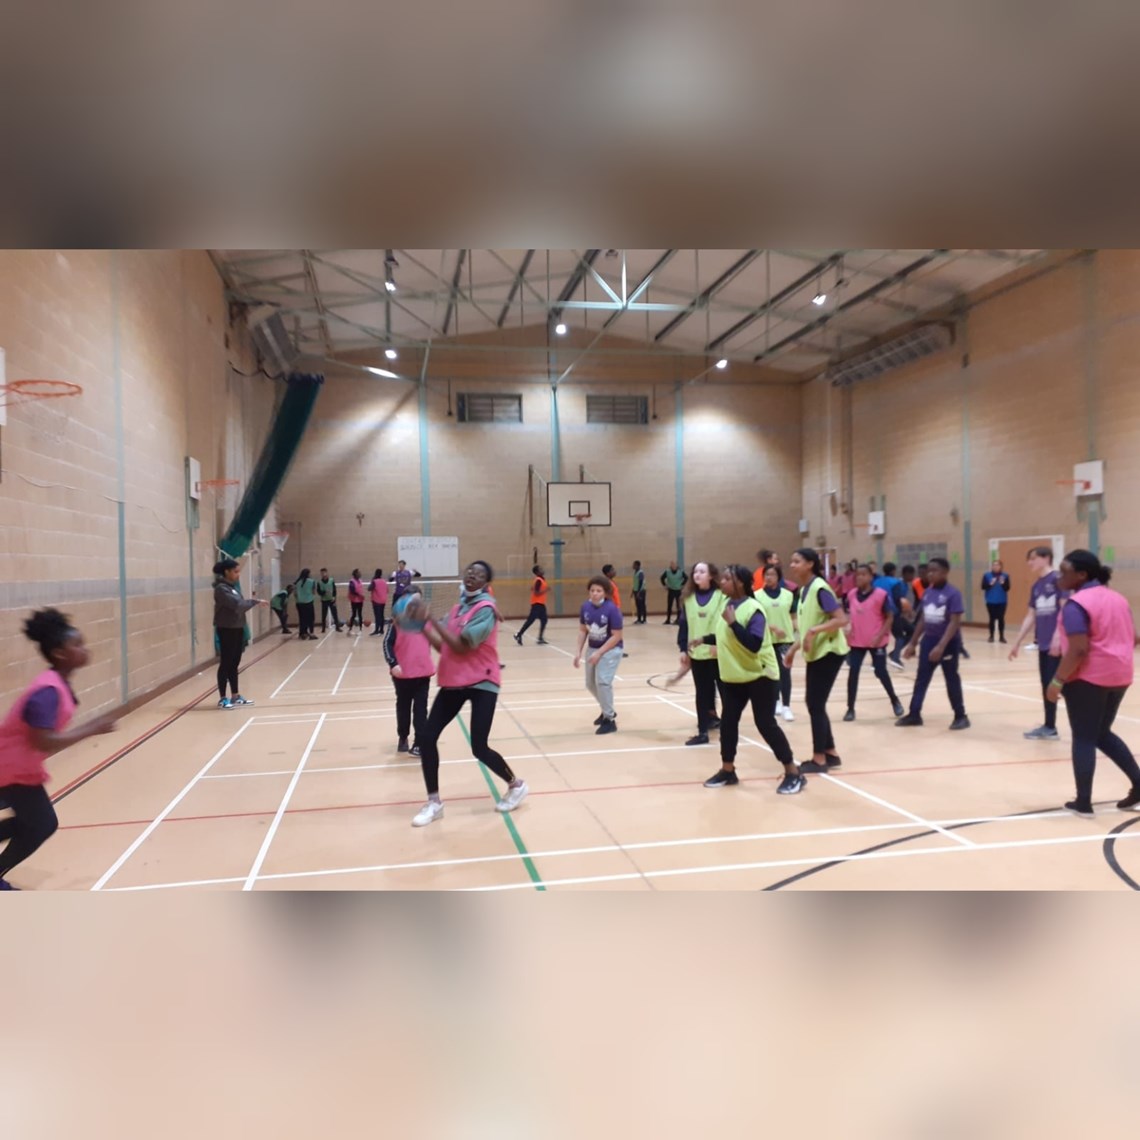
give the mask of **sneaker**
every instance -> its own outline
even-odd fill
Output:
[[[1091,803],[1083,803],[1077,800],[1067,802],[1063,805],[1065,809],[1076,815],[1086,818],[1094,818],[1095,813]]]
[[[709,721],[707,727],[710,731],[719,729],[721,725],[721,721],[720,718],[714,716]]]
[[[408,739],[405,735],[398,738],[398,742],[397,753],[407,753],[409,749]]]
[[[444,815],[443,803],[429,799],[412,820],[412,827],[423,827],[435,821]]]
[[[704,787],[709,788],[717,788],[739,784],[739,778],[734,771],[728,771],[721,769],[716,772],[713,776],[704,782]]]
[[[905,715],[905,709],[900,701],[895,700],[892,707],[893,713],[898,719]]]
[[[1023,733],[1023,738],[1030,740],[1060,740],[1058,731],[1054,728],[1046,726],[1041,726],[1037,728]]]
[[[528,794],[529,788],[525,781],[520,781],[520,783],[509,788],[506,793],[496,804],[496,810],[502,813],[508,813],[514,811]]]
[[[523,642],[522,641],[522,636],[520,633],[516,633],[513,637],[517,644],[521,646]]]
[[[993,636],[990,636],[987,643],[992,644],[994,643],[994,639]]]
[[[596,735],[601,735],[613,733],[617,731],[616,718],[611,719],[604,719],[596,730]]]
[[[950,726],[950,730],[955,731],[969,729],[971,725],[969,718],[964,715],[954,719]]]
[[[700,732],[685,741],[686,746],[708,745],[709,741],[708,734],[704,732]]]
[[[908,713],[896,720],[895,727],[919,727],[923,725],[923,721],[921,715]]]
[[[240,695],[238,695],[233,698],[233,706],[252,706],[255,702]]]
[[[18,891],[21,889],[14,886],[5,880],[0,878],[0,891]]]
[[[421,752],[420,748],[417,744],[413,744],[409,750],[409,754],[417,757],[421,756]]]
[[[825,774],[830,771],[842,766],[842,762],[840,758],[827,756],[825,764],[820,764],[813,759],[799,764],[801,773],[806,773]]]
[[[1140,786],[1135,786],[1131,790],[1128,796],[1116,804],[1117,808],[1121,810],[1140,810]]]
[[[845,713],[843,719],[844,722],[852,722],[856,720],[856,715],[854,709],[849,709]]]
[[[893,655],[888,655],[888,665],[893,668],[900,670],[904,670],[904,665],[900,658]]]
[[[787,722],[791,722],[795,720],[794,714],[790,706],[784,706],[783,711],[783,719]]]
[[[807,782],[801,774],[786,774],[784,778],[777,788],[777,794],[786,795],[793,795],[802,792],[806,787]]]
[[[232,709],[234,706],[233,702],[228,698],[223,698],[218,701],[217,707],[220,709]]]
[[[605,718],[604,714],[600,714],[593,722],[594,726],[600,726],[604,722]]]
[[[548,643],[545,638],[539,637],[536,642],[536,644],[541,645],[547,645]],[[519,644],[522,645],[521,638]]]

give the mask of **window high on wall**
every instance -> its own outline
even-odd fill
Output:
[[[522,407],[521,394],[460,393],[457,398],[458,422],[481,423],[507,422],[514,423],[522,423]]]
[[[587,395],[587,423],[620,424],[645,424],[649,422],[647,397],[622,395],[615,396]]]

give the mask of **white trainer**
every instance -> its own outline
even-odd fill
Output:
[[[789,706],[784,706],[782,714],[785,722],[790,722],[794,721],[795,717],[791,707]]]
[[[513,812],[528,794],[529,788],[525,781],[521,781],[518,785],[508,788],[507,793],[496,803],[496,809],[503,813]]]
[[[423,827],[441,818],[445,812],[442,802],[429,799],[412,820],[412,827]]]

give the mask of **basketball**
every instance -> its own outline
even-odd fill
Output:
[[[422,597],[417,594],[409,593],[401,597],[395,604],[393,608],[393,618],[398,627],[407,632],[420,632],[426,624],[422,617],[424,606]]]

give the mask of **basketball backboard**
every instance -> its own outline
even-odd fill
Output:
[[[547,525],[551,527],[562,526],[611,526],[611,484],[607,482],[577,482],[559,483],[551,482],[546,484],[547,494]]]

